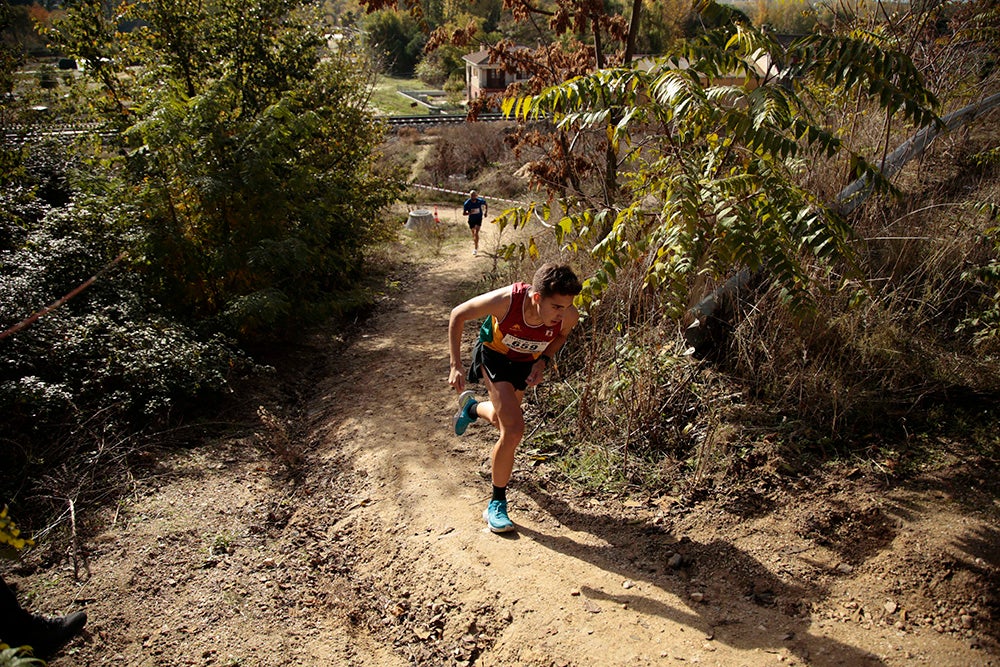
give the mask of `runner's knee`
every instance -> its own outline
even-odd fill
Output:
[[[506,441],[512,440],[516,443],[520,440],[524,433],[525,425],[522,411],[518,408],[516,412],[512,410],[509,414],[503,414],[499,415],[499,427],[501,434],[501,438]]]

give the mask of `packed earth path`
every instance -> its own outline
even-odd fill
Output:
[[[56,613],[86,607],[88,627],[51,665],[241,665],[451,665],[563,667],[658,665],[997,665],[991,622],[974,573],[993,578],[997,567],[995,506],[979,517],[907,490],[804,482],[797,493],[765,488],[736,506],[712,500],[680,512],[664,497],[601,497],[547,481],[525,456],[518,459],[510,489],[513,534],[490,534],[481,516],[489,497],[488,456],[496,435],[490,426],[476,423],[461,439],[450,430],[456,395],[448,385],[447,323],[450,307],[481,290],[493,260],[486,251],[474,258],[459,216],[448,208],[441,222],[452,229],[441,251],[399,279],[400,289],[347,336],[321,330],[276,361],[276,376],[258,388],[262,419],[255,428],[151,456],[131,495],[101,510],[81,544],[86,556],[75,577],[69,561],[25,564],[10,575],[21,591],[32,593],[34,610]],[[845,530],[854,525],[850,548],[815,536]],[[218,421],[236,423],[247,415],[235,406]]]

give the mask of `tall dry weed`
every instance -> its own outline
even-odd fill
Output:
[[[435,133],[436,138],[430,154],[424,166],[425,171],[421,181],[434,185],[443,186],[456,180],[471,183],[482,173],[505,157],[505,135],[509,130],[507,123],[482,122],[441,126]]]
[[[991,223],[972,203],[997,196],[996,174],[977,174],[962,162],[930,154],[923,165],[940,164],[939,170],[908,181],[913,189],[898,201],[875,202],[856,223],[858,261],[863,280],[840,284],[835,275],[826,277],[826,291],[818,294],[815,312],[806,319],[794,319],[780,306],[778,295],[768,291],[743,304],[736,317],[722,365],[786,425],[798,424],[803,432],[838,441],[849,449],[873,435],[906,439],[911,430],[924,427],[936,412],[932,407],[992,396],[1000,390],[1000,358],[982,354],[961,324],[982,299],[984,292],[966,277],[967,268],[989,261],[997,250],[984,240],[984,231]],[[977,150],[970,144],[962,150]],[[955,143],[941,148],[956,149]]]

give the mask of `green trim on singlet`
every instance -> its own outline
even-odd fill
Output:
[[[492,342],[494,337],[494,330],[493,319],[495,318],[491,315],[485,318],[480,328],[479,335],[479,340],[484,344]]]

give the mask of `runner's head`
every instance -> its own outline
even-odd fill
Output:
[[[545,263],[535,272],[532,282],[533,291],[543,298],[547,298],[557,295],[574,297],[581,292],[582,286],[577,276],[568,265],[560,265],[552,263]]]
[[[546,263],[537,270],[533,278],[531,293],[531,302],[534,306],[539,317],[546,326],[556,326],[562,322],[566,314],[573,306],[574,297],[583,289],[578,278],[569,266]]]
[[[472,199],[476,199],[477,195],[477,191],[473,190],[472,189],[469,193],[469,198]]]

